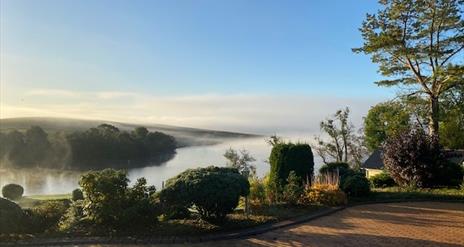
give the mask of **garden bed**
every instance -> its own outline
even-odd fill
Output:
[[[294,206],[283,204],[277,204],[273,205],[266,205],[254,210],[247,216],[244,214],[243,209],[237,209],[233,213],[228,215],[224,223],[219,225],[216,225],[200,219],[194,215],[188,219],[164,220],[159,221],[157,225],[151,229],[146,229],[142,232],[138,231],[124,232],[83,231],[68,234],[60,232],[49,232],[38,234],[0,234],[0,240],[11,243],[18,241],[26,243],[34,243],[36,240],[39,243],[48,239],[52,239],[57,242],[75,239],[83,239],[87,240],[92,238],[105,239],[148,239],[146,238],[155,239],[187,239],[190,237],[200,238],[214,236],[220,234],[232,233],[280,222],[282,221],[294,219],[324,211],[328,207],[316,205],[306,206]],[[47,200],[36,200],[34,204],[40,204],[40,202],[46,202]],[[27,198],[27,202],[33,199]]]

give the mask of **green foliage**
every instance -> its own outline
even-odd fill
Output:
[[[438,164],[433,173],[433,184],[435,185],[444,186],[459,187],[464,181],[463,182],[464,172],[464,167],[460,164],[448,161],[443,161]]]
[[[346,178],[341,187],[344,192],[347,193],[348,196],[352,196],[359,197],[368,195],[370,191],[370,185],[368,179],[364,176],[359,174],[355,174],[357,175],[350,176]]]
[[[105,124],[102,124],[96,128],[92,128],[84,132],[76,132],[67,136],[73,155],[72,166],[76,166],[81,169],[86,168],[100,168],[107,167],[110,162],[112,166],[123,167],[132,166],[148,161],[159,162],[170,158],[173,154],[176,147],[176,142],[173,137],[159,132],[150,132],[142,127],[137,128],[131,133],[124,132],[113,126]],[[89,167],[83,167],[84,164]]]
[[[364,121],[364,132],[366,144],[370,151],[373,151],[381,147],[382,143],[386,140],[387,137],[395,134],[396,132],[404,130],[409,128],[410,124],[410,114],[406,111],[404,106],[399,103],[395,102],[386,102],[384,103],[380,103],[372,107],[369,111]]]
[[[224,156],[228,161],[228,166],[235,168],[243,175],[246,177],[254,177],[256,174],[256,167],[250,163],[255,161],[255,158],[250,155],[248,151],[243,149],[238,152],[235,150],[231,148],[230,148],[225,152]]]
[[[307,179],[311,179],[313,175],[314,163],[313,154],[310,146],[306,144],[280,143],[273,146],[269,159],[271,167],[269,182],[275,186],[277,190],[281,191],[281,190],[287,183],[287,179],[291,171],[294,171],[296,175],[303,181]]]
[[[405,86],[407,94],[425,98],[428,102],[429,131],[431,135],[437,135],[439,130],[440,106],[439,101],[443,94],[450,90],[455,86],[461,84],[464,73],[464,67],[461,59],[456,59],[462,56],[464,36],[462,32],[464,21],[461,16],[462,12],[462,0],[431,0],[419,1],[401,0],[397,1],[387,0],[380,1],[381,9],[375,14],[368,14],[360,29],[364,40],[362,48],[352,49],[356,52],[362,52],[371,56],[371,60],[379,65],[379,72],[388,79],[376,82],[381,86]]]
[[[58,224],[58,227],[60,231],[67,232],[73,232],[77,231],[79,226],[81,222],[84,218],[83,205],[84,204],[83,200],[78,200],[72,202],[69,207],[61,218]]]
[[[220,167],[215,167],[211,166],[206,168],[190,169],[183,172],[177,176],[168,180],[164,189],[160,192],[159,197],[161,203],[165,206],[187,208],[194,206],[203,219],[214,222],[221,222],[227,214],[232,212],[237,206],[239,201],[240,196],[245,196],[249,194],[249,184],[248,179],[241,175],[236,168]]]
[[[337,173],[338,171],[339,176],[342,177],[346,176],[351,175],[355,172],[350,168],[348,163],[340,162],[331,162],[326,164],[325,164],[319,169],[319,173],[322,174],[333,173]]]
[[[53,231],[58,228],[58,224],[61,218],[67,210],[69,206],[69,201],[50,200],[52,201],[45,201],[36,206],[32,208],[27,210],[31,221],[29,231],[36,232]]]
[[[333,161],[349,163],[354,167],[359,167],[362,159],[366,152],[366,148],[364,146],[362,136],[356,133],[354,127],[349,120],[349,115],[350,111],[348,107],[347,108],[338,110],[333,116],[320,123],[320,127],[323,132],[328,135],[329,138],[314,137],[316,142],[315,149],[317,153],[325,164]]]
[[[374,188],[383,188],[395,186],[396,184],[392,177],[390,176],[388,172],[384,171],[380,173],[369,178],[369,180],[371,184]]]
[[[29,225],[28,223],[26,214],[23,211],[17,204],[9,200],[0,197],[0,233],[21,233],[26,231]]]
[[[291,170],[287,179],[287,183],[284,188],[283,193],[283,197],[284,201],[292,205],[296,205],[298,202],[303,192],[303,188],[301,178],[297,176],[295,172]]]
[[[463,84],[458,85],[452,89],[446,92],[443,96],[442,107],[442,111],[440,115],[442,123],[440,126],[440,143],[447,148],[452,149],[464,149],[464,82]]]
[[[443,162],[446,162],[441,151],[437,141],[435,138],[427,136],[423,130],[419,128],[415,128],[407,131],[404,131],[386,140],[383,149],[383,160],[386,169],[398,185],[403,186],[407,186],[428,187],[437,185],[434,176],[435,173]]]
[[[265,179],[259,179],[255,177],[249,180],[250,182],[250,191],[249,198],[252,205],[261,205],[266,204],[267,197],[266,194],[266,186],[264,180]]]
[[[0,135],[0,146],[2,146],[0,153],[2,158],[6,159],[16,166],[24,168],[34,167],[38,165],[46,165],[46,158],[53,152],[52,147],[48,139],[48,134],[43,129],[38,126],[32,126],[24,133],[14,130],[4,135]]]
[[[157,213],[157,209],[150,200],[155,188],[146,186],[146,181],[144,178],[138,179],[135,185],[131,188],[128,187],[128,179],[125,172],[111,169],[104,169],[106,170],[89,172],[83,175],[79,182],[85,195],[84,204],[84,214],[86,218],[95,224],[110,228],[122,229],[152,226],[156,221]]]
[[[341,162],[332,162],[324,165],[320,168],[319,173],[322,174],[338,174],[340,178],[340,184],[343,185],[343,184],[347,178],[355,175],[358,174],[355,170],[351,169],[347,163]]]
[[[96,128],[92,128],[86,131],[69,133],[60,132],[50,135],[46,133],[43,129],[37,126],[33,126],[24,133],[14,130],[7,133],[0,133],[0,159],[8,160],[13,167],[23,168],[34,167],[61,168],[65,163],[69,168],[78,169],[90,169],[111,167],[132,167],[137,166],[148,161],[159,163],[170,159],[174,154],[177,145],[175,139],[171,136],[158,132],[149,132],[146,128],[142,127],[137,128],[131,133],[121,131],[112,125],[102,124]]]
[[[17,184],[6,184],[2,189],[2,193],[3,197],[7,198],[11,200],[17,200],[21,198],[23,196],[24,190],[22,186]]]
[[[317,184],[312,186],[308,186],[305,188],[301,198],[300,199],[300,203],[307,205],[318,204],[320,205],[335,206],[345,205],[347,202],[347,198],[346,194],[342,191],[338,189],[336,189],[329,185],[321,184]]]
[[[72,192],[72,199],[73,201],[82,200],[84,199],[84,196],[82,190],[81,191],[78,187],[76,190],[75,188]]]

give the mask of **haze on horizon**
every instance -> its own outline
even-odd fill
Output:
[[[241,1],[220,2],[211,0],[193,1],[123,1],[109,0],[97,1],[45,0],[41,1],[1,0],[0,8],[0,118],[36,116],[110,120],[131,123],[153,123],[264,134],[302,132],[318,132],[320,121],[340,108],[351,107],[353,124],[359,126],[369,107],[393,96],[394,91],[376,86],[373,82],[380,78],[368,57],[351,53],[351,48],[361,46],[362,40],[358,29],[366,13],[379,8],[374,0],[359,5],[349,1],[295,1],[290,4],[277,1]]]

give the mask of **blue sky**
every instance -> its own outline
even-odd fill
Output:
[[[375,11],[378,7],[376,1],[266,1],[262,0],[206,1],[202,0],[152,1],[83,0],[77,1],[58,0],[48,1],[1,0],[1,100],[0,117],[33,116],[38,115],[79,117],[83,115],[93,118],[161,123],[259,131],[257,126],[246,128],[245,121],[239,125],[225,125],[213,120],[231,113],[230,119],[243,118],[243,114],[234,103],[244,102],[243,97],[249,99],[251,105],[276,99],[296,100],[287,104],[289,112],[300,106],[295,104],[327,101],[340,103],[330,108],[314,110],[326,115],[338,108],[348,105],[356,112],[357,122],[373,103],[393,97],[394,93],[391,89],[379,88],[373,82],[379,79],[377,68],[367,56],[352,53],[351,48],[362,45],[362,40],[358,29],[366,13]],[[267,117],[280,119],[266,130],[284,128],[284,122],[297,116],[274,115]],[[229,100],[232,109],[211,108],[212,103],[221,105],[221,98]],[[150,109],[161,105],[165,108],[180,109],[177,113]],[[267,110],[266,106],[254,109],[255,113]],[[133,113],[135,109],[148,112],[137,115]],[[305,129],[302,124],[288,127]],[[187,109],[193,105],[199,108]]]

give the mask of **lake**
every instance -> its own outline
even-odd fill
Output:
[[[225,166],[227,161],[223,156],[224,152],[230,147],[237,149],[247,149],[256,160],[254,163],[257,169],[257,175],[261,177],[265,175],[269,170],[270,165],[266,162],[272,148],[265,142],[264,137],[256,138],[230,139],[215,145],[186,147],[177,149],[177,153],[174,158],[161,165],[138,168],[128,170],[129,179],[133,182],[140,177],[145,177],[149,185],[154,185],[160,190],[162,182],[172,177],[189,168],[205,167],[210,165],[221,166]],[[69,193],[74,189],[78,187],[78,179],[82,172],[60,170],[44,169],[25,169],[21,170],[15,169],[6,169],[0,170],[0,186],[10,183],[14,183],[21,184],[25,189],[25,195],[46,194],[62,194]],[[315,157],[315,170],[318,170],[321,164],[320,158]]]

